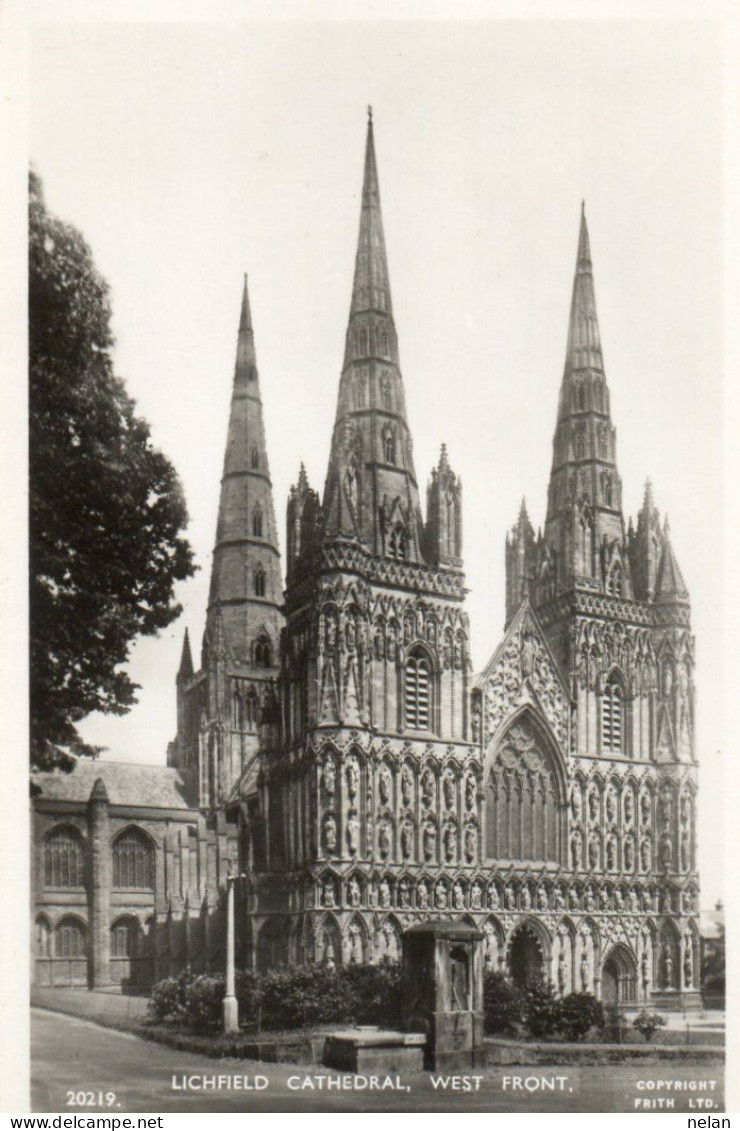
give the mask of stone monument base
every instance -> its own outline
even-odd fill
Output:
[[[359,1026],[353,1029],[326,1034],[323,1059],[325,1066],[361,1075],[371,1072],[386,1074],[411,1074],[423,1071],[423,1051],[426,1040],[425,1033],[407,1033],[370,1026]]]
[[[466,1069],[480,1067],[485,1064],[486,1051],[483,1043],[484,1035],[484,1017],[483,1012],[435,1012],[430,1016],[425,1057],[425,1068],[433,1071]]]

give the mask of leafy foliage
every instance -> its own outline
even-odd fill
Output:
[[[401,986],[399,967],[381,963],[376,966],[353,966],[335,969],[313,964],[273,970],[263,975],[247,972],[237,974],[236,995],[239,1002],[241,1024],[247,1028],[295,1029],[326,1023],[392,1024],[400,1022],[400,1004]],[[175,978],[167,978],[153,987],[149,1009],[150,1020],[157,1023],[165,1021],[175,1022],[196,1033],[207,1033],[218,1028],[221,1021],[221,1005],[225,990],[224,975],[196,975],[184,973]]]
[[[522,1015],[525,1027],[530,1034],[535,1037],[548,1037],[553,1035],[558,1028],[559,1020],[559,1002],[554,987],[550,982],[539,981],[524,989],[522,1000]]]
[[[169,460],[151,445],[148,423],[134,414],[134,403],[113,371],[108,289],[80,232],[46,212],[40,179],[31,173],[29,206],[30,594],[30,679],[32,763],[38,768],[71,768],[73,755],[98,753],[82,740],[75,725],[91,711],[124,714],[135,701],[136,686],[122,669],[135,636],[155,633],[176,618],[181,608],[173,602],[173,584],[193,574],[192,551],[180,534],[188,520],[177,476]]]
[[[602,1028],[602,1035],[605,1040],[621,1044],[627,1020],[626,1016],[618,1003],[611,1003],[603,1007],[604,1017],[604,1022]]]
[[[492,1034],[496,1033],[515,1034],[522,1019],[522,995],[520,990],[500,971],[486,970],[484,977],[483,1002],[484,1008],[484,1026],[486,1033]]]
[[[593,994],[585,992],[572,992],[561,999],[557,1004],[557,1017],[556,1028],[567,1040],[578,1041],[584,1040],[592,1028],[601,1028],[604,1023],[604,1010],[602,1005]]]
[[[633,1020],[633,1026],[643,1037],[648,1042],[660,1028],[666,1025],[666,1019],[663,1015],[642,1010]]]

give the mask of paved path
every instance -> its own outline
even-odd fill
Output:
[[[275,1112],[308,1111],[329,1113],[383,1111],[542,1112],[577,1111],[588,1112],[649,1110],[642,1102],[673,1095],[675,1105],[658,1110],[701,1113],[723,1111],[723,1069],[721,1064],[626,1064],[557,1068],[482,1069],[479,1091],[435,1092],[429,1074],[404,1078],[405,1091],[318,1091],[318,1079],[339,1076],[328,1069],[209,1058],[175,1051],[128,1034],[106,1029],[85,1020],[34,1009],[32,1016],[32,1107],[35,1112],[67,1112],[71,1114],[107,1110],[123,1112]],[[227,1090],[194,1091],[173,1087],[185,1077],[198,1079],[203,1076],[244,1079],[267,1078],[269,1087],[262,1091]],[[704,1091],[644,1090],[639,1082],[706,1082]],[[315,1087],[292,1091],[289,1084],[307,1079],[314,1082]],[[116,1098],[111,1109],[97,1095],[114,1091]],[[689,1108],[691,1100],[715,1106]],[[84,1092],[92,1093],[92,1103],[86,1103]]]

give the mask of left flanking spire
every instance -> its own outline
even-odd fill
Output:
[[[231,660],[239,665],[253,663],[255,642],[265,630],[271,639],[272,655],[276,655],[281,612],[282,582],[261,396],[247,279],[245,274],[243,289],[232,394],[221,487],[203,653],[214,646],[218,635],[220,646]]]

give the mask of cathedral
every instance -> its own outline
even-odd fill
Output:
[[[286,573],[283,585],[251,311],[245,279],[205,631],[197,670],[186,632],[177,680],[177,730],[164,768],[88,762],[67,775],[36,774],[35,953],[37,979],[45,984],[136,985],[183,967],[214,968],[223,960],[225,878],[236,873],[238,961],[255,969],[310,961],[335,965],[399,959],[404,929],[428,919],[460,919],[484,931],[486,962],[521,984],[549,978],[561,993],[588,989],[605,1001],[648,1002],[664,1009],[699,1004],[699,961],[693,653],[689,598],[665,521],[661,521],[648,483],[637,519],[625,524],[608,385],[604,372],[587,223],[582,213],[544,527],[535,534],[524,503],[506,539],[505,635],[479,675],[472,671],[462,548],[462,485],[443,447],[429,478],[423,512],[406,409],[389,280],[371,116],[368,125],[359,234],[336,413],[323,494],[312,488],[302,465],[287,502]]]

